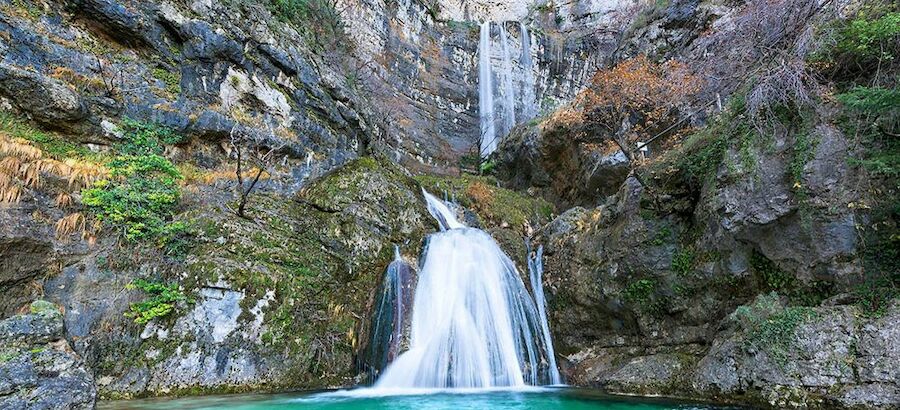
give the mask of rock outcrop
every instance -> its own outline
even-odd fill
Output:
[[[90,410],[94,408],[97,397],[97,392],[91,372],[77,354],[73,351],[64,337],[63,317],[56,305],[43,301],[36,301],[31,304],[29,312],[0,321],[0,407],[12,410],[48,410],[55,409]]]

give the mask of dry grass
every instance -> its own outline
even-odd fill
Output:
[[[45,156],[43,151],[26,140],[12,137],[0,131],[0,203],[16,203],[21,201],[26,190],[42,190],[49,194],[55,194],[54,204],[60,209],[68,209],[76,207],[76,194],[85,188],[92,186],[96,181],[108,177],[109,173],[102,165],[72,159],[58,160]],[[93,244],[100,227],[98,222],[90,222],[88,217],[78,211],[59,219],[55,224],[56,237],[60,240],[67,240],[74,234],[80,232],[81,239]],[[52,184],[53,188],[45,188],[45,180],[60,180],[63,184]]]

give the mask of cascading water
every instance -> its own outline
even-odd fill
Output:
[[[491,62],[491,22],[484,22],[481,26],[479,48],[479,101],[481,134],[480,145],[480,154],[482,158],[487,157],[496,150],[497,146],[496,133],[494,119],[494,107]]]
[[[442,231],[429,236],[416,289],[411,322],[409,350],[403,353],[387,367],[375,385],[375,389],[420,388],[457,388],[516,387],[559,383],[552,346],[543,311],[529,294],[514,264],[487,233],[464,225],[458,221],[450,206],[425,192],[429,211],[440,223]],[[532,267],[532,288],[540,289],[540,272]],[[543,292],[538,297],[542,306]]]
[[[374,318],[368,350],[365,360],[365,370],[370,371],[373,376],[377,376],[384,368],[398,356],[405,344],[405,335],[409,326],[416,278],[415,269],[401,257],[399,247],[395,246],[395,257],[386,270],[380,293],[377,298]]]
[[[545,345],[548,349],[547,357],[550,383],[556,385],[562,383],[557,365],[548,323],[546,312],[546,302],[544,294],[542,282],[543,268],[543,247],[539,246],[536,252],[532,253],[529,252],[528,265],[530,282],[540,320],[542,335]]]
[[[522,91],[521,97],[522,101],[521,121],[528,121],[538,115],[538,107],[535,95],[535,88],[536,82],[534,72],[534,67],[531,52],[531,43],[530,34],[525,24],[520,21],[520,29],[522,48],[522,52],[520,57],[520,61],[523,70]]]
[[[512,64],[510,55],[508,34],[504,24],[499,24],[502,60],[500,77],[502,80],[502,95],[503,117],[503,128],[500,135],[507,135],[516,124],[515,109],[515,99],[513,83]]]

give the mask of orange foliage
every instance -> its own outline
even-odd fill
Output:
[[[678,121],[679,107],[685,104],[689,98],[700,90],[701,83],[698,78],[690,73],[686,65],[675,61],[669,61],[662,64],[652,63],[644,54],[621,62],[612,68],[600,70],[594,75],[588,88],[578,95],[576,105],[581,108],[581,119],[589,131],[606,133],[617,138],[621,143],[632,143],[642,138],[649,138]]]
[[[494,197],[493,190],[485,184],[479,181],[475,181],[468,186],[466,190],[466,195],[471,199],[473,208],[477,211],[487,212],[493,202]]]

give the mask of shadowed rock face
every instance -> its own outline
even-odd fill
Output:
[[[97,394],[92,375],[64,338],[63,317],[56,306],[44,301],[38,301],[31,304],[30,313],[11,317],[0,322],[0,407],[12,410],[36,409],[41,410],[62,409],[89,410],[94,408]]]
[[[30,238],[6,238],[0,240],[0,292],[3,296],[0,300],[0,316],[8,316],[31,300],[33,291],[27,287],[31,282],[46,272],[48,262],[51,256],[52,248],[51,243],[38,241]]]

